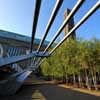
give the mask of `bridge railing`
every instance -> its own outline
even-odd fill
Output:
[[[28,54],[17,56],[10,57],[6,58],[0,59],[0,66],[2,67],[9,64],[17,63],[21,61],[27,60],[32,58],[33,64],[34,65],[35,65],[37,69],[39,65],[44,61],[41,59],[49,56],[54,53],[55,50],[69,37],[70,37],[70,35],[82,25],[96,10],[100,8],[100,0],[98,0],[96,4],[92,7],[82,19],[75,25],[63,39],[48,53],[47,52],[49,49],[53,44],[57,38],[64,29],[66,25],[67,25],[69,21],[75,14],[83,4],[86,1],[84,0],[78,0],[76,4],[71,11],[65,20],[61,25],[60,27],[55,34],[55,35],[50,42],[43,52],[40,52],[40,50],[45,40],[52,25],[55,19],[60,8],[63,3],[63,0],[57,0],[57,1],[53,10],[50,18],[46,27],[42,38],[39,45],[37,50],[34,53],[33,51],[33,47],[34,39],[35,35],[38,22],[39,14],[41,6],[41,4],[42,0],[36,0],[35,8],[34,17],[33,23],[32,34],[30,49],[30,53]],[[37,58],[38,56],[38,60]]]
[[[87,14],[85,14],[83,18],[75,25],[63,39],[50,51],[50,54],[53,54],[56,49],[69,37],[70,37],[71,34],[73,34],[73,32],[79,28],[93,13],[98,9],[100,8],[100,0],[98,0],[98,2],[89,10]],[[60,27],[51,41],[48,45],[46,49],[44,51],[44,55],[46,51],[47,52],[52,45],[63,30],[67,24],[68,22],[71,18],[71,16],[72,18],[77,11],[78,11],[81,6],[85,1],[86,0],[78,0],[77,4],[74,6],[72,10],[67,17]],[[40,58],[40,62],[39,60],[38,65],[42,64],[44,60],[43,58],[42,62]]]

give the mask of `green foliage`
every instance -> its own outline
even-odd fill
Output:
[[[61,77],[66,76],[64,77],[75,74],[76,75],[81,74],[85,71],[81,71],[84,69],[90,69],[90,71],[93,67],[94,68],[96,72],[100,72],[100,67],[99,69],[100,61],[100,41],[94,38],[88,41],[84,40],[77,40],[79,41],[73,40],[69,40],[71,41],[66,44],[68,45],[65,45],[65,42],[60,48],[56,50],[55,54],[51,57],[45,60],[43,64],[42,63],[41,68],[43,75],[57,77]]]

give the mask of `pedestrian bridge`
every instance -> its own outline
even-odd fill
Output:
[[[94,5],[82,19],[70,30],[58,44],[55,44],[53,48],[52,49],[51,47],[55,41],[60,34],[64,29],[66,25],[67,25],[69,21],[75,14],[80,8],[83,4],[84,4],[85,0],[78,0],[76,4],[71,11],[55,34],[55,35],[50,42],[46,41],[45,40],[52,25],[56,17],[59,10],[63,3],[63,0],[57,0],[57,1],[51,15],[47,25],[44,32],[43,36],[41,39],[41,40],[35,38],[36,29],[38,24],[39,13],[40,11],[42,0],[36,0],[33,23],[32,33],[32,37],[28,37],[16,34],[11,34],[13,33],[1,30],[0,31],[0,94],[4,95],[13,94],[19,89],[24,82],[27,77],[34,71],[38,69],[40,65],[44,62],[44,59],[53,55],[55,50],[60,46],[62,45],[64,41],[70,37],[73,33],[75,31],[93,14],[96,13],[94,12],[100,8],[100,0],[95,4]],[[49,49],[51,48],[51,52]]]

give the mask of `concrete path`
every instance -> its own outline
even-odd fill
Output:
[[[100,100],[100,97],[95,97],[97,96],[90,95],[83,93],[78,92],[68,89],[62,88],[64,87],[59,87],[54,85],[48,84],[44,84],[46,85],[40,84],[42,85],[32,85],[34,86],[30,85],[28,86],[24,86],[19,90],[21,91],[18,91],[15,95],[11,96],[0,96],[0,100]]]

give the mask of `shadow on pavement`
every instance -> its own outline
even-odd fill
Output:
[[[83,93],[82,93],[68,89],[60,87],[53,85],[37,85],[31,86],[31,85],[29,86],[24,86],[19,90],[21,91],[18,91],[15,95],[9,96],[0,96],[0,100],[44,100],[44,99],[32,99],[32,96],[36,90],[40,90],[38,91],[45,97],[45,100],[96,100],[100,100],[100,97],[95,96]]]
[[[48,100],[100,100],[100,97],[95,96],[83,93],[82,93],[68,89],[60,87],[54,85],[50,86],[52,85],[45,85],[39,88],[42,93],[47,99]]]
[[[32,98],[32,94],[33,94],[37,86],[38,85],[32,86],[24,86],[26,85],[22,86],[21,88],[16,94],[8,96],[0,96],[0,100],[34,100]]]

